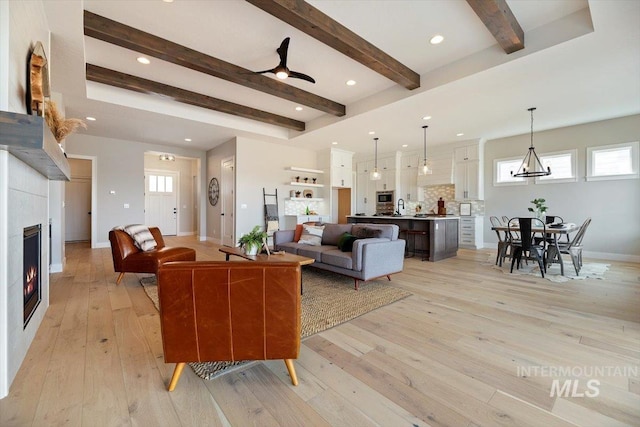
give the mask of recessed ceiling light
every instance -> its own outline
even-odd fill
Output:
[[[185,138],[184,141],[186,142],[190,142],[193,140],[190,138]]]
[[[88,116],[87,115],[86,120],[91,121],[96,121],[96,118],[94,117]]]
[[[349,80],[345,83],[349,86],[352,86],[356,84],[356,81],[354,80]]]
[[[333,141],[332,144],[333,145],[338,145],[338,142],[337,141]]]
[[[375,131],[369,131],[369,135],[374,135],[375,133]]]
[[[138,57],[137,60],[140,63],[146,65],[150,64],[150,60],[145,57]]]
[[[403,144],[402,147],[404,148],[408,147],[408,144]]]
[[[302,111],[303,109],[303,107],[299,106],[295,107],[295,110],[298,111]]]
[[[437,34],[438,35],[434,35],[430,40],[430,43],[434,45],[440,44],[444,39],[445,38],[441,35]]]
[[[464,136],[464,133],[457,133],[456,136],[461,137],[459,136]]]
[[[421,118],[424,120],[429,120],[433,117],[429,116],[425,116]]]

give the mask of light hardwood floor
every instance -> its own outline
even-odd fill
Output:
[[[201,380],[187,367],[174,393],[165,389],[174,366],[163,362],[158,313],[132,273],[117,287],[109,249],[89,249],[87,244],[67,244],[67,265],[64,272],[51,275],[51,305],[7,397],[0,401],[0,426],[225,426],[573,426],[640,426],[640,377],[623,371],[599,378],[598,397],[550,396],[553,380],[565,377],[534,374],[519,376],[518,368],[537,366],[555,368],[637,370],[640,362],[640,265],[613,262],[605,280],[577,280],[558,284],[535,277],[504,274],[489,267],[493,251],[460,251],[458,257],[430,264],[415,258],[406,260],[404,273],[393,275],[391,284],[411,291],[414,295],[303,341],[300,357],[295,363],[300,385],[291,386],[283,361],[260,362],[212,381]],[[199,259],[223,259],[216,246],[187,237],[167,238],[167,244],[195,247]],[[586,381],[594,376],[586,371],[579,379],[578,392],[588,391]]]

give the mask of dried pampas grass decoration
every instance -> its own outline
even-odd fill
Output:
[[[87,127],[84,121],[75,118],[69,119],[65,119],[57,108],[56,102],[46,100],[45,117],[46,122],[58,143],[65,139],[69,135],[75,132],[80,127],[86,129]]]

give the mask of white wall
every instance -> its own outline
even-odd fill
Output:
[[[493,244],[497,242],[495,232],[490,230],[489,216],[531,216],[527,210],[534,198],[545,198],[549,214],[561,215],[565,221],[580,224],[589,216],[593,219],[583,242],[585,252],[591,256],[640,262],[640,180],[585,181],[586,169],[586,147],[637,141],[640,139],[640,115],[626,117],[540,132],[534,132],[534,145],[538,154],[569,149],[577,149],[578,157],[577,165],[578,181],[570,183],[544,184],[534,184],[532,180],[526,186],[493,186],[493,160],[497,158],[523,157],[530,143],[530,134],[488,141],[485,146],[485,217],[484,240]]]
[[[23,221],[42,223],[45,231],[48,226],[48,186],[45,178],[5,151],[0,151],[0,347],[0,398],[6,396],[10,385],[25,355],[48,306],[48,249],[49,243],[48,232],[44,233],[42,240],[42,291],[43,299],[26,329],[22,329],[22,272],[16,272],[22,269],[22,251],[16,251],[12,245],[18,232],[22,240],[22,229],[16,231]],[[49,52],[49,29],[41,1],[19,2],[0,1],[0,109],[20,113],[26,113],[26,82],[28,58],[31,50],[37,41],[42,42],[46,52]],[[17,274],[20,281],[20,289],[16,290]],[[31,210],[25,213],[16,207]]]
[[[222,239],[221,232],[221,223],[222,203],[220,202],[214,207],[208,201],[208,183],[214,176],[221,184],[221,162],[224,160],[236,155],[236,137],[224,143],[207,152],[206,178],[203,197],[206,201],[206,212],[207,238],[216,243],[220,244]],[[219,196],[222,198],[222,194]]]
[[[221,178],[221,161],[231,156],[235,156],[236,167],[235,172],[236,194],[235,210],[236,241],[239,236],[248,232],[256,225],[264,226],[264,207],[263,188],[272,195],[278,189],[278,199],[281,228],[284,223],[284,200],[289,197],[289,191],[295,187],[288,185],[291,180],[292,173],[284,168],[291,166],[317,168],[317,153],[313,151],[273,144],[266,142],[242,137],[238,137],[207,152],[207,183],[212,177]],[[208,237],[217,242],[220,238],[220,203],[215,207],[208,205],[207,214]]]
[[[97,160],[97,213],[97,238],[96,247],[109,247],[108,233],[114,226],[135,223],[144,223],[144,168],[145,164],[144,155],[147,151],[162,152],[168,151],[178,156],[200,159],[203,166],[206,154],[200,150],[193,150],[177,147],[169,147],[158,145],[78,134],[67,137],[66,151],[70,155],[96,156]],[[199,230],[205,230],[205,201],[202,197],[198,206],[201,211]],[[201,170],[201,188],[204,181],[205,170]],[[125,209],[123,204],[128,204],[129,208]],[[111,190],[115,190],[115,194],[110,194]]]

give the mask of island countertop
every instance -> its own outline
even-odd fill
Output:
[[[361,219],[390,220],[408,220],[406,219],[422,221],[423,220],[433,221],[435,220],[458,219],[459,221],[460,217],[459,216],[449,215],[431,215],[422,217],[418,217],[411,215],[394,216],[382,215],[379,216],[375,215],[348,215],[347,218]]]

